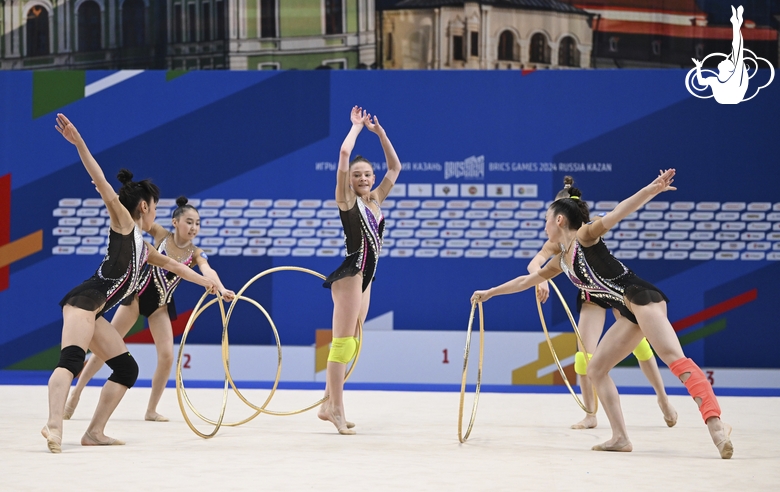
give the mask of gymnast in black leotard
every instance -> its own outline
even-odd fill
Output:
[[[169,419],[157,412],[157,407],[170,376],[173,359],[173,345],[174,335],[171,322],[177,318],[173,295],[183,277],[160,267],[147,265],[144,276],[139,284],[136,295],[128,295],[124,299],[110,322],[122,337],[126,336],[137,321],[140,314],[148,319],[149,330],[152,335],[157,354],[157,366],[153,375],[150,396],[144,417],[145,421],[165,422]],[[224,287],[217,273],[210,267],[206,253],[192,243],[200,229],[200,217],[196,208],[189,204],[187,198],[182,196],[177,199],[177,206],[172,215],[173,232],[158,224],[153,224],[148,232],[154,237],[158,252],[191,269],[197,266],[204,275],[213,280],[225,300],[231,302],[235,294]],[[101,359],[93,355],[86,364],[68,398],[65,408],[64,419],[70,419],[79,403],[81,394],[90,379],[96,374],[103,364]]]
[[[632,451],[632,445],[628,438],[616,387],[608,372],[635,348],[644,335],[655,349],[658,355],[684,384],[699,406],[700,413],[722,458],[727,459],[733,455],[733,446],[729,437],[731,428],[720,420],[721,411],[711,386],[701,370],[691,359],[686,358],[673,328],[666,315],[666,296],[656,287],[638,277],[610,253],[601,237],[624,218],[637,210],[659,193],[676,189],[671,186],[676,171],[671,169],[664,172],[646,187],[622,202],[602,218],[587,224],[589,212],[579,190],[570,188],[570,197],[554,201],[547,212],[545,230],[551,242],[559,245],[558,257],[553,259],[541,271],[514,279],[492,289],[475,291],[471,298],[472,302],[485,302],[493,296],[523,291],[564,272],[576,286],[619,310],[621,314],[599,343],[588,366],[588,372],[602,402],[612,429],[612,439],[592,447],[598,451]]]
[[[156,186],[147,180],[133,183],[130,171],[122,170],[118,176],[123,185],[117,196],[74,125],[63,114],[58,114],[56,129],[67,141],[76,146],[82,162],[106,205],[109,217],[109,239],[106,256],[95,275],[69,292],[61,302],[63,316],[62,349],[59,363],[48,381],[49,414],[47,423],[41,431],[51,452],[58,453],[62,450],[63,413],[69,386],[83,368],[86,351],[89,348],[112,368],[113,372],[103,387],[95,413],[81,440],[81,445],[100,445],[125,444],[121,441],[105,436],[104,431],[106,423],[128,388],[132,387],[138,376],[138,367],[119,335],[102,315],[109,309],[136,290],[142,277],[141,270],[146,262],[175,271],[187,279],[214,290],[214,282],[161,255],[144,243],[141,237],[141,230],[148,230],[154,222],[159,191]]]
[[[343,404],[343,389],[347,363],[355,356],[357,348],[358,320],[365,321],[369,305],[372,281],[381,249],[384,221],[380,205],[389,194],[401,170],[401,164],[395,151],[378,119],[373,118],[360,108],[353,106],[350,118],[353,126],[341,146],[337,175],[335,197],[344,230],[347,256],[342,265],[327,278],[324,286],[331,289],[334,306],[332,333],[333,339],[328,359],[325,394],[327,398],[318,412],[319,419],[331,421],[336,427],[340,434],[355,434],[354,425],[346,420]],[[371,163],[360,155],[349,162],[358,135],[365,127],[378,136],[385,154],[387,171],[380,185],[374,190],[375,177]]]

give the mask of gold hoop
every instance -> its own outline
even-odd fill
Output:
[[[222,421],[221,426],[233,427],[241,425],[250,421],[257,417],[261,413],[260,409],[265,407],[269,403],[275,392],[279,382],[281,371],[282,353],[279,335],[277,329],[270,316],[260,303],[253,299],[244,296],[236,295],[231,304],[224,322],[224,329],[222,342],[221,346],[223,367],[228,381],[237,395],[246,405],[255,410],[255,413],[243,420],[227,423]],[[276,375],[271,391],[263,404],[259,408],[250,402],[239,392],[234,383],[229,370],[229,353],[228,332],[229,320],[233,309],[237,300],[243,300],[249,302],[257,307],[265,316],[272,328],[276,340],[278,359]],[[201,420],[212,425],[216,425],[218,423],[205,417],[199,413],[188,403],[190,407]],[[208,305],[196,314],[196,319]]]
[[[266,275],[279,271],[299,271],[316,276],[324,280],[325,276],[315,271],[300,267],[284,266],[269,269],[255,276],[240,289],[231,303],[226,316],[221,295],[201,306],[208,293],[204,294],[195,306],[182,336],[176,370],[177,396],[180,408],[187,424],[199,437],[208,438],[215,436],[221,426],[237,426],[249,422],[261,413],[279,416],[283,416],[299,414],[316,407],[326,401],[327,397],[322,398],[313,404],[301,409],[287,412],[278,412],[265,409],[275,394],[280,379],[282,363],[282,351],[279,334],[273,319],[260,303],[251,298],[242,295],[244,291],[256,281]],[[277,345],[277,351],[278,359],[276,376],[270,392],[263,404],[259,406],[253,404],[241,393],[232,377],[229,367],[229,340],[228,333],[229,321],[236,304],[240,300],[250,302],[264,314],[272,328]],[[203,312],[214,303],[219,301],[223,327],[222,342],[221,346],[223,366],[225,373],[225,385],[223,395],[223,403],[219,418],[215,421],[204,416],[196,409],[188,397],[184,384],[181,369],[181,363],[187,336],[194,323]],[[233,389],[240,400],[256,412],[244,420],[229,423],[223,422],[226,409],[228,390],[229,386]],[[184,407],[185,403],[195,415],[205,422],[216,427],[210,434],[201,433],[191,422]],[[362,321],[358,318],[358,344],[355,358],[345,375],[345,381],[349,378],[358,361],[362,346],[361,342],[363,333]]]
[[[203,311],[215,302],[219,303],[220,311],[223,324],[223,345],[226,339],[226,331],[224,303],[220,294],[218,292],[216,298],[211,300],[202,307],[201,305],[210,292],[206,291],[201,297],[196,305],[183,333],[180,345],[176,368],[176,381],[177,397],[180,408],[185,421],[192,431],[201,437],[207,439],[213,437],[218,431],[222,424],[226,409],[229,384],[226,376],[223,391],[223,398],[222,405],[219,417],[216,421],[210,421],[197,411],[188,397],[184,386],[181,369],[181,363],[187,336],[193,324]],[[191,421],[184,407],[185,402],[192,412],[200,418],[215,426],[211,433],[206,434],[198,430]]]
[[[470,317],[467,329],[466,342],[464,353],[464,358],[459,405],[458,430],[458,438],[460,443],[464,443],[469,437],[475,421],[481,384],[482,371],[484,352],[484,320],[482,303],[474,301],[471,306]],[[462,433],[463,415],[468,365],[474,312],[477,305],[479,309],[480,335],[480,343],[478,369],[474,400],[471,417],[465,435]]]
[[[246,404],[261,413],[276,416],[289,416],[299,414],[315,408],[327,400],[327,396],[322,398],[314,403],[303,408],[291,411],[277,411],[269,410],[265,408],[276,389],[275,384],[271,394],[265,404],[261,407],[256,407],[246,400],[236,387],[234,382],[227,367],[226,368],[226,373],[229,383],[233,388],[239,398]],[[249,286],[259,279],[266,275],[280,271],[297,271],[313,275],[325,281],[325,276],[317,272],[303,267],[287,266],[281,266],[265,270],[248,281],[237,294],[238,298]],[[362,320],[358,319],[358,341],[356,353],[354,360],[346,372],[344,382],[348,380],[358,361],[362,347],[363,327]],[[276,332],[276,328],[270,317],[266,313],[266,316]],[[279,360],[279,370],[281,370],[281,351],[280,349]],[[232,305],[226,317],[230,318],[233,306]]]
[[[589,415],[595,415],[598,410],[598,398],[595,387],[593,389],[595,403],[593,412],[589,411],[573,389],[567,377],[554,348],[548,332],[541,303],[536,295],[536,301],[541,323],[547,343],[560,374],[565,384],[581,409]],[[564,298],[554,282],[548,279],[549,284],[553,287],[559,298],[570,321],[576,337],[580,346],[587,352],[579,331],[578,327],[568,306]],[[585,358],[586,370],[589,363],[587,355]],[[539,289],[537,285],[535,292]]]

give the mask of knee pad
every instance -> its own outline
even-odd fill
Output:
[[[106,363],[113,371],[108,380],[112,381],[125,386],[128,388],[132,388],[137,379],[139,370],[137,363],[129,352],[126,352],[122,354],[106,361]]]
[[[71,372],[75,379],[84,367],[86,352],[81,347],[74,345],[65,347],[61,351],[60,358],[56,367],[64,368]]]
[[[587,360],[586,362],[585,353],[579,351],[575,353],[575,359],[574,368],[576,373],[581,376],[587,376],[587,363],[592,357],[593,354],[587,354]]]
[[[633,353],[639,361],[645,361],[651,359],[654,355],[649,343],[645,337],[642,340],[633,352]]]
[[[331,348],[329,354],[328,361],[336,362],[345,364],[351,361],[354,357],[357,351],[357,339],[354,337],[344,337],[340,338],[333,338]]]
[[[678,378],[685,373],[691,374],[684,383],[689,393],[692,397],[701,399],[700,412],[705,423],[709,417],[719,417],[721,413],[719,405],[711,385],[699,367],[690,358],[683,358],[674,362],[669,366],[672,373]]]

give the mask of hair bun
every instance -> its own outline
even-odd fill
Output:
[[[117,175],[117,177],[119,180],[123,185],[132,182],[133,175],[129,170],[122,168]]]
[[[184,196],[181,196],[176,199],[176,203],[178,207],[182,207],[186,205],[188,202],[188,198]]]
[[[567,191],[568,191],[570,197],[576,196],[577,197],[581,199],[582,195],[581,191],[577,188],[573,187],[569,187]]]
[[[568,176],[568,175],[564,177],[564,189],[568,189],[571,188],[574,183],[574,180],[572,176]]]

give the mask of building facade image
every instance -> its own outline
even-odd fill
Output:
[[[33,0],[27,1],[5,0],[0,2],[0,69],[31,69],[64,68],[92,69],[103,68],[166,68],[165,3],[151,0]]]
[[[374,0],[32,0],[0,0],[0,69],[117,69],[121,68],[192,69],[270,69],[373,68],[376,60]]]
[[[403,0],[381,10],[381,27],[378,35],[381,54],[380,67],[388,69],[499,69],[582,68],[591,66],[591,51],[592,31],[589,24],[590,15],[582,9],[555,0],[486,0],[474,1],[440,0]]]

